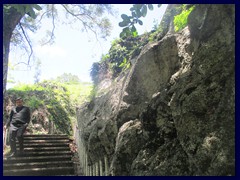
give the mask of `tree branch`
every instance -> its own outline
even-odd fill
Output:
[[[13,67],[14,67],[20,64],[24,64],[27,65],[31,70],[31,66],[25,62],[19,62],[13,65]]]
[[[37,24],[40,23],[44,15],[48,13],[50,11],[47,11],[43,13],[37,23]]]
[[[52,15],[52,26],[53,26],[50,39],[45,43],[42,45],[45,45],[51,42],[51,40],[55,39],[54,38],[55,24],[54,10],[54,5],[52,5],[51,13]]]
[[[82,22],[83,25],[87,33],[89,28],[93,33],[94,33],[97,40],[99,41],[98,38],[97,33],[85,22],[80,18],[76,15],[78,14],[75,14],[68,9],[64,4],[61,4],[66,11],[74,17],[76,18],[81,22]],[[83,14],[80,15],[85,15],[92,18],[92,17],[83,13]]]
[[[20,22],[19,25],[27,42],[30,48],[30,54],[28,58],[28,62],[26,63],[29,67],[30,65],[29,64],[31,59],[32,53],[33,55],[33,50],[30,42],[29,39],[28,39],[26,34]]]

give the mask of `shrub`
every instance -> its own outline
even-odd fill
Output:
[[[32,109],[33,109],[33,110],[38,108],[44,104],[44,102],[38,98],[34,96],[33,96],[27,101],[27,105]]]
[[[192,11],[194,8],[194,6],[192,6],[192,7],[186,10],[184,7],[183,10],[181,14],[175,16],[174,19],[174,27],[176,32],[180,31],[181,30],[185,27],[186,27],[187,23],[187,20],[189,15]]]

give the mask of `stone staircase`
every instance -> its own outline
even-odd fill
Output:
[[[6,176],[69,176],[74,175],[74,164],[72,160],[73,154],[70,149],[69,145],[70,141],[66,135],[24,135],[24,154],[13,157],[8,158],[4,157],[3,162],[3,175]],[[18,149],[18,143],[17,146]]]

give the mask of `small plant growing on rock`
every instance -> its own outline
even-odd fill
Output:
[[[186,27],[187,23],[187,20],[190,13],[191,13],[195,6],[193,6],[188,9],[186,9],[186,5],[183,5],[183,10],[181,14],[175,16],[174,19],[174,28],[177,33],[179,31]]]

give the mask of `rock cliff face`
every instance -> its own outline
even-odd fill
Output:
[[[105,78],[98,86],[103,93],[78,109],[77,113],[78,119],[78,136],[83,146],[87,157],[87,166],[91,166],[106,156],[110,167],[108,175],[156,175],[235,175],[235,42],[235,5],[197,5],[188,18],[188,26],[178,33],[167,34],[158,42],[146,45],[137,58],[133,60],[130,70],[121,75],[114,81]]]

